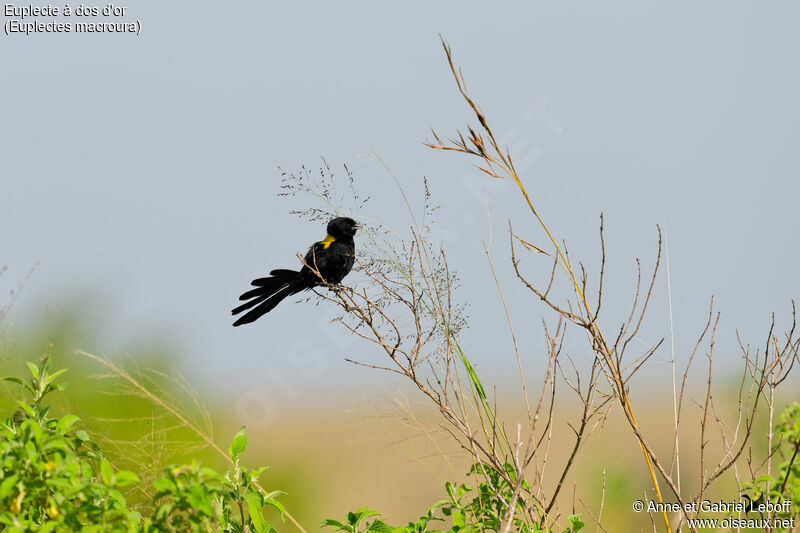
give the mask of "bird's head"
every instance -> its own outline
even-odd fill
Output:
[[[327,230],[328,234],[336,238],[352,238],[361,226],[357,222],[350,218],[346,217],[338,217],[333,219],[328,223]]]

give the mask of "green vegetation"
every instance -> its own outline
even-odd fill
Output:
[[[45,399],[50,394],[64,389],[66,384],[56,382],[66,370],[50,371],[50,358],[45,358],[39,366],[28,362],[29,378],[9,377],[5,379],[22,387],[26,396],[16,401],[16,409],[7,416],[0,433],[0,522],[7,533],[76,531],[87,532],[271,532],[276,530],[264,517],[263,508],[272,507],[284,518],[286,511],[278,499],[286,493],[279,491],[265,492],[257,483],[263,468],[252,471],[239,463],[248,439],[243,427],[234,437],[227,453],[233,466],[224,476],[194,460],[184,465],[171,465],[149,484],[142,484],[137,473],[118,469],[106,458],[100,445],[91,439],[74,413],[54,418]],[[399,527],[387,524],[377,511],[364,507],[350,513],[341,521],[326,518],[320,525],[351,533],[366,531],[393,533],[442,533],[499,531],[509,502],[523,503],[512,495],[517,483],[506,483],[506,476],[514,480],[514,465],[506,465],[504,475],[476,463],[468,474],[482,480],[475,489],[466,484],[445,483],[446,498],[437,502],[415,521]],[[775,429],[775,454],[786,458],[775,475],[765,475],[746,485],[754,494],[753,501],[777,503],[789,499],[792,506],[775,514],[779,518],[797,517],[800,512],[800,464],[796,460],[800,443],[800,403],[788,405]],[[513,522],[513,530],[529,533],[577,533],[584,525],[577,513],[567,517],[568,528],[555,531],[542,525],[529,525],[518,519]],[[148,495],[149,505],[133,510],[120,490],[132,486]],[[524,480],[521,487],[531,489]]]
[[[513,501],[514,486],[507,484],[498,472],[489,471],[485,473],[489,480],[480,482],[477,491],[466,484],[456,485],[449,482],[445,485],[447,498],[436,503],[415,522],[410,522],[406,527],[391,527],[378,518],[380,513],[365,507],[349,513],[343,522],[329,519],[323,521],[321,526],[329,526],[348,533],[371,531],[387,533],[419,533],[423,532],[440,533],[476,533],[484,531],[500,531],[503,518],[507,514],[508,502]],[[545,527],[530,526],[519,519],[513,519],[513,530],[525,533],[557,533],[553,530]],[[584,525],[578,513],[567,517],[569,527],[558,533],[577,533]],[[448,517],[452,525],[447,529],[433,529],[437,522],[446,522]],[[470,475],[483,476],[482,467],[476,464],[470,471]],[[505,471],[510,475],[514,476],[514,467],[508,464]],[[517,500],[517,506],[523,505]],[[372,523],[367,520],[374,517]]]
[[[778,472],[774,474],[767,474],[757,477],[754,481],[744,483],[743,488],[753,493],[752,499],[756,504],[764,504],[768,502],[776,505],[775,517],[779,519],[788,519],[800,517],[800,459],[798,455],[800,451],[800,404],[794,403],[789,405],[781,415],[781,420],[776,427],[775,445],[771,451],[773,455],[784,459],[778,466]],[[787,501],[791,503],[787,508],[780,504]]]
[[[149,484],[143,484],[136,473],[116,468],[105,456],[101,447],[81,426],[79,417],[69,414],[59,417],[50,416],[50,406],[44,400],[50,393],[65,389],[65,384],[56,381],[67,369],[50,372],[50,357],[45,357],[40,365],[28,363],[30,378],[6,377],[6,381],[18,384],[26,393],[3,423],[0,441],[0,522],[7,533],[76,531],[87,532],[273,532],[275,527],[264,518],[264,507],[273,507],[283,518],[286,511],[277,498],[285,494],[281,491],[266,492],[257,484],[264,467],[251,471],[239,463],[248,439],[243,427],[234,437],[227,452],[234,467],[223,475],[195,460],[188,464],[170,466]],[[514,489],[496,472],[487,472],[488,480],[479,483],[477,490],[465,485],[446,484],[447,499],[437,502],[420,518],[404,527],[393,527],[378,519],[379,513],[365,507],[348,514],[343,523],[329,518],[320,526],[332,526],[342,531],[384,531],[398,533],[435,532],[444,530],[431,528],[432,524],[449,521],[448,532],[498,531]],[[149,505],[137,510],[130,506],[120,489],[132,486],[148,495]],[[566,533],[577,532],[583,525],[578,515],[571,515]],[[533,529],[516,520],[520,531],[550,533],[551,529]],[[469,474],[480,475],[482,467],[476,464]],[[507,472],[513,476],[514,468],[507,464]]]
[[[240,455],[245,449],[248,440],[242,428],[235,436],[228,452],[235,467],[223,475],[194,461],[188,465],[171,465],[147,487],[139,486],[141,490],[152,494],[147,512],[134,511],[119,490],[139,483],[139,477],[133,472],[116,469],[105,457],[101,448],[79,424],[80,418],[72,414],[56,418],[49,415],[50,407],[43,401],[48,394],[64,388],[64,384],[55,382],[66,370],[50,371],[49,357],[39,366],[28,362],[31,378],[26,381],[18,377],[5,378],[24,387],[28,398],[17,400],[17,410],[4,422],[0,436],[0,522],[7,533],[35,532],[178,532],[251,532],[266,533],[274,530],[261,513],[265,506],[275,507],[283,516],[284,508],[276,499],[284,493],[277,491],[265,493],[256,484],[262,469],[251,471],[239,464]]]

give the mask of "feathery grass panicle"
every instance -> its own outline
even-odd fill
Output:
[[[132,442],[105,441],[128,455],[150,478],[143,481],[152,481],[155,477],[152,473],[162,471],[168,459],[178,453],[196,452],[209,447],[233,467],[238,467],[232,453],[221,448],[215,440],[210,415],[196,391],[184,377],[178,374],[172,376],[150,369],[140,369],[130,360],[128,364],[133,366],[133,371],[105,357],[78,350],[77,353],[99,364],[107,371],[96,376],[99,380],[114,380],[117,393],[147,399],[158,411],[153,416],[153,431]],[[306,531],[287,510],[282,514],[301,531]],[[254,479],[252,483],[267,499],[275,495],[267,491]],[[169,391],[165,383],[175,386],[178,394]],[[163,426],[156,430],[156,421],[162,422]],[[186,437],[187,433],[194,436],[193,440]],[[138,489],[143,490],[140,483]]]

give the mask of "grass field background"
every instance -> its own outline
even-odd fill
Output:
[[[442,430],[440,417],[404,384],[376,371],[372,388],[335,387],[326,391],[308,389],[297,399],[277,402],[267,424],[248,428],[250,443],[244,461],[251,466],[270,465],[270,469],[262,476],[265,488],[287,490],[283,503],[307,530],[315,530],[323,518],[341,518],[346,512],[364,506],[379,510],[390,523],[401,524],[411,521],[444,495],[445,480],[471,482],[463,475],[469,468],[469,456]],[[6,324],[3,335],[2,375],[22,375],[24,360],[36,360],[44,353],[53,355],[55,368],[68,367],[66,391],[51,396],[57,412],[74,412],[80,416],[92,434],[107,443],[114,465],[140,472],[157,471],[172,463],[198,456],[209,465],[224,471],[225,462],[198,442],[196,435],[180,430],[161,435],[157,433],[170,424],[147,399],[126,395],[118,380],[103,378],[103,367],[73,350],[92,344],[91,333],[80,326],[79,316],[51,320],[47,326]],[[586,506],[597,515],[603,498],[602,519],[617,530],[648,529],[650,517],[630,510],[634,500],[653,496],[649,477],[634,436],[615,407],[607,421],[590,435],[568,480],[567,501],[573,502],[574,510],[562,508],[562,512],[581,512],[594,531]],[[668,457],[673,444],[670,382],[660,369],[634,385],[630,394],[637,407],[642,426],[658,452]],[[165,374],[160,384],[176,403],[201,418],[198,406],[165,376],[177,376],[187,356],[166,345],[145,347],[135,357],[110,354],[110,359],[130,370],[138,368],[153,376],[149,369]],[[196,398],[207,406],[215,442],[224,448],[243,420],[240,406],[236,406],[235,384],[218,383],[211,387],[196,386]],[[557,472],[573,443],[569,422],[580,414],[566,395],[555,416],[548,467]],[[510,428],[525,417],[513,394],[498,393],[499,412]],[[689,405],[681,444],[694,451],[699,438],[698,406]],[[683,454],[680,475],[685,487],[698,484],[698,456]],[[737,498],[737,489],[731,476],[706,496],[728,502]],[[716,398],[720,405],[735,405],[736,378],[732,373],[726,385],[729,397]],[[3,383],[2,408],[9,409],[14,385]],[[514,390],[515,382],[498,383],[498,390]],[[134,489],[127,495],[133,502],[144,497]],[[767,432],[764,420],[755,428],[760,436]],[[712,439],[711,455],[719,451],[719,443]],[[545,472],[545,486],[551,486],[555,480]],[[691,395],[702,396],[705,391],[697,386]]]

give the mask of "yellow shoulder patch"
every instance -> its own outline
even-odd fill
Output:
[[[320,243],[323,245],[323,249],[327,249],[336,239],[332,236],[328,234]]]

